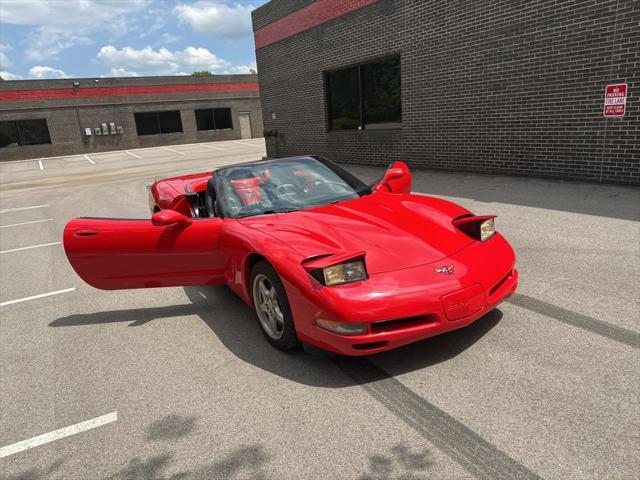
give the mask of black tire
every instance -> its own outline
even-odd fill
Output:
[[[250,275],[250,283],[249,287],[256,320],[268,342],[275,347],[282,350],[289,350],[300,346],[301,343],[297,336],[292,314],[284,286],[275,269],[267,261],[259,261],[252,269]],[[256,278],[262,276],[266,277],[275,290],[277,295],[278,304],[283,317],[281,335],[279,338],[273,338],[268,332],[262,322],[259,315],[254,292],[254,285]]]

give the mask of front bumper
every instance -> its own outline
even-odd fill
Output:
[[[309,295],[289,295],[299,339],[322,349],[350,356],[367,355],[395,348],[467,326],[490,311],[515,292],[518,284],[518,271],[514,268],[515,256],[510,246],[502,236],[498,234],[486,242],[477,242],[444,260],[421,266],[371,275],[368,281],[336,287],[315,286]],[[368,334],[350,336],[339,335],[316,326],[318,317],[343,322],[365,322],[368,326]],[[439,273],[434,269],[453,264],[453,275]]]

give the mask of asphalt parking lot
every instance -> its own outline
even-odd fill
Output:
[[[68,265],[60,242],[64,223],[76,216],[148,217],[146,186],[158,177],[211,170],[218,165],[261,158],[265,151],[262,139],[177,146],[0,164],[0,479],[373,479],[637,479],[640,468],[640,303],[640,191],[631,188],[527,179],[414,171],[414,191],[449,198],[476,212],[498,214],[498,226],[518,253],[521,285],[517,295],[467,328],[364,360],[276,351],[263,339],[251,311],[225,288],[179,288],[115,292],[98,291],[84,284]],[[378,167],[347,167],[367,182],[383,174]]]

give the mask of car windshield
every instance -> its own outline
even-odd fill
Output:
[[[284,213],[316,207],[356,198],[371,193],[371,188],[341,168],[329,161],[315,157],[288,158],[226,167],[215,172],[216,184],[216,195],[219,207],[225,217],[236,218],[269,214]]]

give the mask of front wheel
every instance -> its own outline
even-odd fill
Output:
[[[275,347],[283,350],[287,350],[297,347],[300,343],[297,337],[293,320],[285,289],[276,271],[269,263],[263,261],[256,264],[251,271],[251,288],[253,305],[260,326],[267,340]]]

